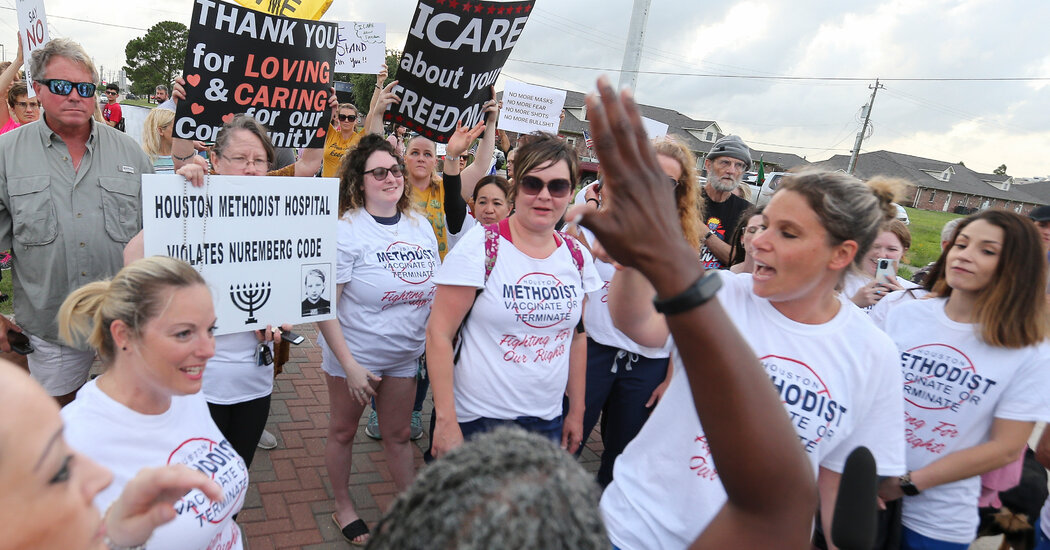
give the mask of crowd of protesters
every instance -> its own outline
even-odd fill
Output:
[[[0,512],[15,526],[0,548],[244,548],[235,517],[243,504],[256,447],[263,446],[275,371],[262,357],[280,357],[286,325],[216,337],[212,300],[201,274],[177,258],[143,257],[141,175],[172,172],[199,187],[208,175],[330,177],[338,179],[337,264],[332,281],[319,272],[306,274],[308,286],[333,289],[332,300],[308,298],[302,310],[337,315],[317,324],[331,414],[324,457],[335,503],[332,521],[350,544],[375,547],[774,548],[834,547],[832,524],[848,455],[860,445],[871,451],[879,478],[878,548],[965,549],[976,536],[981,480],[1017,462],[1037,422],[1050,420],[1050,324],[1046,299],[1050,209],[1037,209],[1030,218],[1000,210],[983,210],[944,229],[941,255],[914,283],[882,269],[902,260],[912,242],[907,226],[892,218],[907,181],[815,171],[791,173],[761,210],[739,196],[752,154],[737,135],[719,139],[701,161],[673,136],[649,141],[630,93],[615,93],[605,78],[586,102],[602,179],[580,190],[577,150],[556,134],[509,136],[497,129],[500,106],[494,89],[477,126],[455,128],[440,159],[436,142],[396,126],[384,132],[381,114],[399,100],[385,70],[380,73],[362,126],[358,107],[332,99],[324,147],[295,151],[274,149],[264,126],[243,113],[230,119],[209,145],[172,137],[174,109],[185,96],[182,79],[156,86],[158,105],[147,115],[140,144],[122,132],[117,87],[98,119],[98,73],[88,53],[69,39],[55,39],[31,54],[34,99],[18,78],[23,52],[0,75],[9,102],[0,119],[0,249],[12,249],[15,316],[0,318],[0,350],[27,349],[29,376],[0,363]],[[382,522],[370,528],[358,513],[348,487],[357,427],[366,416],[366,435],[380,440],[399,496]],[[585,475],[574,458],[598,425],[605,448],[596,480]],[[410,441],[427,435],[429,465],[417,473]],[[408,247],[413,261],[395,268],[378,253]],[[1050,503],[1034,528],[1042,548],[1049,548]],[[421,420],[428,391],[435,403],[428,431]],[[497,142],[506,155],[506,178],[494,162]],[[88,379],[97,358],[102,375]]]

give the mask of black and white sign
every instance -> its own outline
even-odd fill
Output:
[[[234,333],[284,323],[310,322],[335,318],[334,304],[307,308],[306,302],[330,299],[334,270],[336,260],[338,180],[331,178],[313,178],[226,176],[208,176],[206,185],[196,189],[178,175],[144,175],[142,192],[145,254],[171,256],[185,260],[200,271],[211,289],[218,321],[216,334]]]

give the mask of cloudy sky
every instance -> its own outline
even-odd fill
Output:
[[[1050,3],[1043,0],[795,0],[652,0],[636,94],[641,102],[675,109],[695,118],[717,121],[724,131],[739,134],[755,148],[791,152],[816,160],[849,153],[861,124],[860,112],[876,76],[884,79],[872,112],[873,132],[864,142],[862,151],[889,150],[956,162],[986,173],[1005,163],[1013,176],[1050,176],[1050,41],[1046,40],[1045,23],[1050,20]],[[539,0],[502,76],[541,85],[587,91],[601,72],[618,79],[633,0]],[[155,23],[166,19],[188,23],[193,1],[96,3],[79,0],[45,0],[52,34],[78,39],[107,70],[122,65],[125,43]],[[355,1],[335,0],[324,19],[386,22],[389,48],[401,49],[416,2],[409,0]],[[12,57],[16,27],[15,0],[0,0],[0,36],[8,60]]]

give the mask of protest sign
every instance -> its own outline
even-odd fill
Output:
[[[195,188],[178,175],[144,175],[142,179],[144,245],[146,256],[156,255],[171,256],[187,261],[201,272],[211,291],[217,318],[217,334],[241,332],[284,323],[296,324],[334,318],[337,233],[338,179],[329,178],[209,176],[204,187]]]
[[[25,61],[23,65],[29,98],[35,97],[35,91],[33,87],[33,77],[29,61],[33,51],[41,47],[50,40],[43,0],[17,0],[17,15],[22,44],[23,57]]]
[[[324,14],[333,0],[236,0],[238,4],[245,7],[275,15],[300,19],[317,20]]]
[[[643,127],[649,139],[657,139],[666,136],[669,125],[646,117],[642,117]]]
[[[412,20],[396,76],[399,83],[393,90],[400,99],[400,103],[391,105],[383,119],[405,126],[437,142],[446,143],[459,121],[465,126],[472,127],[484,118],[483,104],[491,98],[490,87],[496,80],[520,35],[535,2],[502,2],[442,0],[420,0]]]
[[[323,147],[328,124],[328,106],[338,31],[336,23],[305,21],[265,14],[217,0],[195,0],[184,66],[186,85],[186,99],[178,103],[174,131],[175,137],[209,142],[214,140],[219,129],[237,113],[246,113],[267,127],[274,147]]]
[[[502,97],[502,105],[498,126],[502,130],[526,134],[539,131],[557,134],[560,124],[560,118],[566,95],[566,91],[547,88],[514,81],[506,81]]]
[[[335,73],[377,74],[386,64],[385,31],[385,23],[345,22],[339,22],[339,38],[336,52]]]

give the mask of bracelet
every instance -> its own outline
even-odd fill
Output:
[[[115,543],[107,536],[104,539],[104,544],[108,550],[146,550],[146,545],[145,543],[133,546],[122,546]]]
[[[678,295],[666,299],[654,298],[653,303],[657,312],[666,315],[672,315],[684,312],[704,304],[713,298],[722,285],[722,280],[715,270],[709,270],[698,278],[695,282]]]
[[[181,161],[185,161],[191,158],[197,154],[198,153],[194,152],[184,157],[172,154],[172,158]]]
[[[601,206],[601,202],[597,199],[593,197],[589,197],[591,198],[587,198],[585,202],[588,203],[593,201],[600,210]]]
[[[716,234],[717,233],[713,230],[709,230],[709,231],[704,237],[701,241],[706,243],[707,241],[711,236]]]

